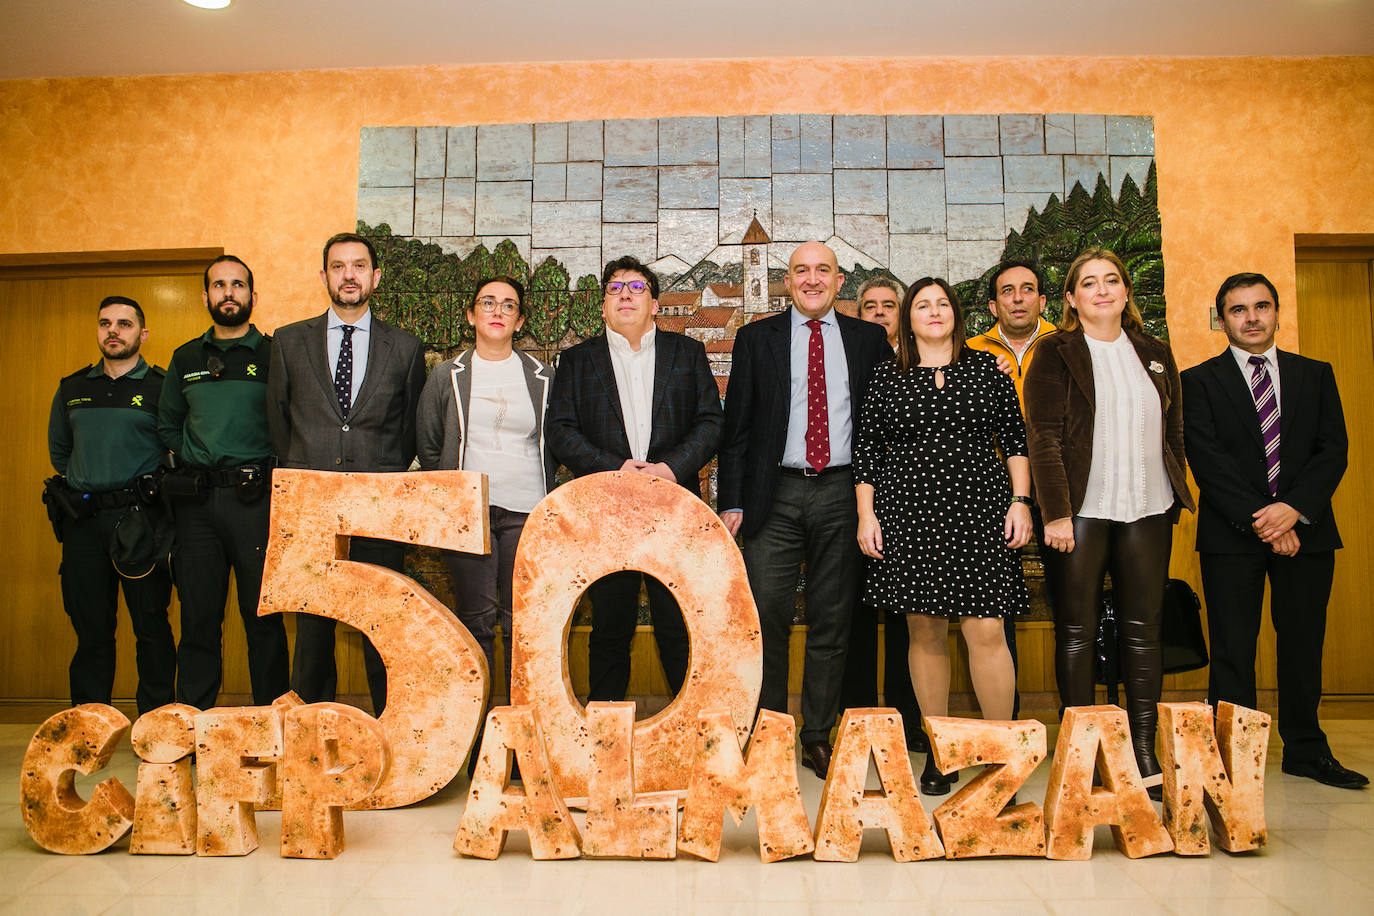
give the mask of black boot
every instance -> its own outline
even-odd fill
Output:
[[[919,781],[921,793],[927,795],[944,795],[949,793],[951,786],[958,781],[958,771],[948,775],[944,775],[936,768],[933,758],[933,754],[927,754],[925,765]]]

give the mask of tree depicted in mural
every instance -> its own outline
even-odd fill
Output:
[[[1156,169],[1151,162],[1143,191],[1128,174],[1123,180],[1120,194],[1114,200],[1106,178],[1100,172],[1092,195],[1077,182],[1063,203],[1053,194],[1040,212],[1032,207],[1021,230],[1009,232],[1001,258],[1029,260],[1040,264],[1045,278],[1046,314],[1055,323],[1061,318],[1064,277],[1072,260],[1082,251],[1095,246],[1110,249],[1120,256],[1131,274],[1135,301],[1142,313],[1148,334],[1167,339],[1165,316],[1164,269],[1161,251],[1161,221],[1158,207]],[[983,305],[989,297],[988,285],[996,265],[992,265],[979,277],[959,283],[956,288],[966,308],[970,334],[983,332],[992,325],[992,318]]]

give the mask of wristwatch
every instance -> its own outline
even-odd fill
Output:
[[[1011,497],[1012,504],[1021,503],[1031,507],[1034,503],[1030,496],[1025,496],[1015,495]]]

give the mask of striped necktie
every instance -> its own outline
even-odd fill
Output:
[[[1258,415],[1265,452],[1270,495],[1276,495],[1279,472],[1279,407],[1266,361],[1263,356],[1253,355],[1248,358],[1253,368],[1250,384]]]

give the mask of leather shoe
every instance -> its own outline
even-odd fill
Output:
[[[929,753],[929,741],[924,731],[918,728],[907,730],[905,734],[908,752],[924,754]]]
[[[943,774],[935,767],[932,754],[927,759],[919,781],[921,795],[944,795],[949,793],[952,785],[958,781],[959,775],[958,771],[948,775]]]
[[[1345,768],[1328,753],[1311,761],[1291,762],[1286,759],[1282,761],[1281,769],[1283,773],[1315,780],[1323,784],[1339,788],[1352,789],[1362,788],[1368,784],[1368,778],[1362,774]]]
[[[823,740],[804,745],[802,749],[803,753],[802,765],[810,769],[819,777],[824,779],[827,775],[832,755],[832,750],[829,744]]]

